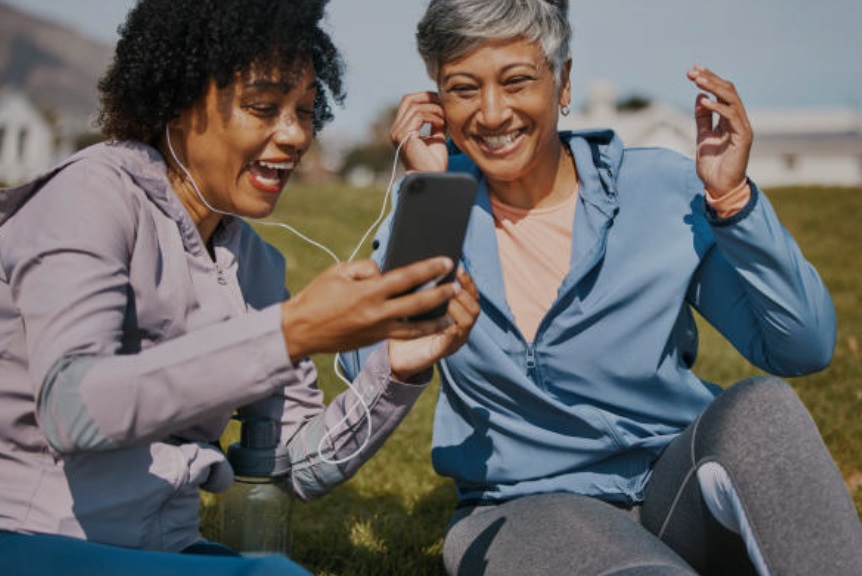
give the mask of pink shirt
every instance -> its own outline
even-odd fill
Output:
[[[538,209],[519,209],[504,204],[492,195],[491,198],[499,253],[508,303],[516,322],[524,337],[530,342],[534,339],[539,323],[557,296],[557,292],[570,266],[572,232],[577,196],[575,189],[566,200],[554,206]]]

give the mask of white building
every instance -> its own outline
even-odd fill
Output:
[[[853,110],[837,108],[823,109],[758,111],[751,114],[751,122],[755,132],[750,169],[751,176],[764,186],[777,185],[835,185],[862,186],[862,114]]]
[[[829,108],[747,111],[755,134],[749,166],[749,174],[760,186],[811,185],[833,185],[862,186],[862,113],[850,109]],[[591,85],[585,110],[560,119],[560,129],[613,128],[629,147],[666,147],[691,157],[695,152],[695,122],[692,114],[661,103],[653,102],[638,110],[618,110],[613,86],[604,82]]]
[[[55,133],[47,120],[24,94],[10,90],[0,91],[0,184],[11,185],[23,182],[42,173],[52,166],[56,158]]]

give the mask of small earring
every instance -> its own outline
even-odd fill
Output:
[[[560,107],[560,112],[564,117],[568,117],[570,113],[570,109],[568,105],[565,105]]]

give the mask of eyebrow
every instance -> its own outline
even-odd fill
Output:
[[[504,66],[500,71],[500,73],[504,73],[513,68],[524,66],[528,67],[538,72],[542,67],[534,62],[526,61],[518,61]],[[444,84],[453,78],[459,76],[466,76],[473,79],[477,79],[477,75],[464,71],[456,71],[441,78],[441,83]]]

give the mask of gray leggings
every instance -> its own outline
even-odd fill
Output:
[[[778,378],[758,377],[740,382],[720,395],[691,426],[666,449],[655,465],[642,506],[627,511],[594,498],[560,493],[527,496],[497,505],[461,508],[453,515],[444,545],[444,563],[449,576],[513,575],[620,575],[633,576],[690,574],[743,576],[757,573],[739,534],[724,527],[710,512],[701,493],[696,471],[705,463],[718,463],[730,477],[760,559],[761,569],[774,576],[827,574],[831,576],[862,576],[862,525],[841,477],[810,416],[791,388]]]

